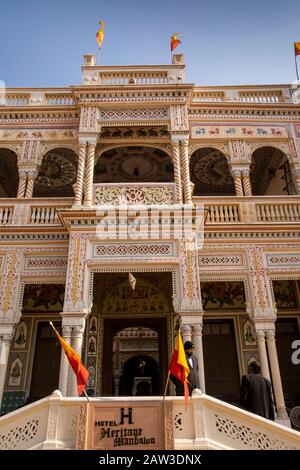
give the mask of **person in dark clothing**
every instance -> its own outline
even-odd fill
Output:
[[[187,378],[189,391],[190,396],[195,388],[200,388],[199,378],[198,371],[199,370],[198,365],[198,361],[197,357],[193,355],[194,349],[194,344],[190,341],[186,341],[184,344],[184,348],[186,357],[190,372]],[[176,388],[176,396],[184,396],[184,384],[175,377],[171,375],[170,377]]]
[[[243,408],[251,412],[268,419],[274,420],[275,418],[274,408],[270,381],[260,375],[261,369],[259,363],[253,360],[248,367],[248,374],[242,377],[240,395],[240,403]]]

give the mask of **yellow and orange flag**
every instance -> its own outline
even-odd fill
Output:
[[[174,351],[173,354],[170,365],[169,372],[180,381],[182,382],[184,387],[185,405],[187,407],[188,400],[189,396],[188,383],[187,378],[190,372],[185,353],[182,339],[180,329],[176,338]]]
[[[300,55],[300,42],[294,42],[294,46],[295,56]]]
[[[96,38],[99,48],[103,47],[102,46],[103,41],[104,37],[104,21],[100,21],[99,23],[100,25],[100,29],[98,30],[96,34]]]
[[[78,395],[81,396],[86,386],[88,381],[89,373],[82,363],[79,355],[74,349],[69,346],[65,340],[61,337],[51,321],[49,323],[55,332],[60,343],[68,359],[70,364],[74,371],[77,379],[77,385]]]
[[[179,33],[175,33],[171,35],[171,43],[170,41],[171,53],[180,43],[181,45],[181,41],[178,37]]]

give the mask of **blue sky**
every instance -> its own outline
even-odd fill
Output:
[[[183,42],[175,51],[185,54],[188,81],[200,85],[222,85],[291,83],[296,79],[294,62],[293,41],[300,41],[300,0],[287,0],[280,2],[273,0],[254,0],[246,2],[241,0],[204,0],[105,0],[65,0],[39,1],[14,0],[1,3],[0,32],[0,80],[4,80],[7,87],[64,86],[81,83],[82,54],[98,52],[95,37],[99,20],[105,20],[105,36],[99,62],[104,65],[147,64],[170,63],[169,37],[172,32],[177,31],[182,32]]]

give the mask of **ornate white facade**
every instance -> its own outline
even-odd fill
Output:
[[[162,393],[173,345],[176,320],[181,319],[184,339],[193,339],[200,364],[201,390],[230,402],[236,402],[240,378],[253,358],[260,359],[263,374],[272,381],[278,419],[286,420],[289,409],[300,404],[300,396],[294,387],[299,386],[299,364],[289,363],[286,375],[281,365],[293,355],[292,340],[300,339],[300,109],[289,86],[200,87],[186,83],[183,56],[173,55],[173,64],[160,66],[95,66],[93,56],[85,55],[82,84],[59,89],[7,89],[0,105],[0,391],[3,413],[51,393],[48,382],[38,383],[43,363],[63,396],[76,396],[76,381],[63,354],[56,374],[52,367],[51,347],[55,348],[55,342],[46,326],[48,320],[56,321],[66,340],[79,352],[90,373],[89,391],[93,396],[130,394],[131,384],[124,383],[125,371],[133,379],[134,358],[142,357],[148,361],[153,395]],[[137,278],[137,291],[128,291],[128,272]],[[199,217],[205,225],[193,230]],[[277,331],[280,336],[280,352],[276,348]],[[177,233],[187,223],[189,232]]]

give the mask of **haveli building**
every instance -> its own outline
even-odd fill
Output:
[[[286,420],[291,409],[300,403],[300,365],[292,358],[294,341],[300,339],[300,110],[296,89],[289,85],[202,87],[186,83],[183,55],[175,54],[171,65],[119,66],[96,66],[92,55],[84,56],[82,85],[51,89],[5,89],[0,99],[0,342],[1,346],[0,397],[4,414],[48,396],[57,388],[64,396],[77,397],[76,380],[48,322],[53,321],[68,343],[79,352],[89,372],[88,394],[93,397],[150,395],[155,396],[163,394],[176,331],[180,319],[183,338],[193,340],[200,365],[201,392],[231,404],[238,404],[240,380],[252,359],[260,360],[263,375],[272,381],[278,420]],[[128,283],[128,272],[137,280],[135,290]],[[195,222],[204,219],[204,227]]]

